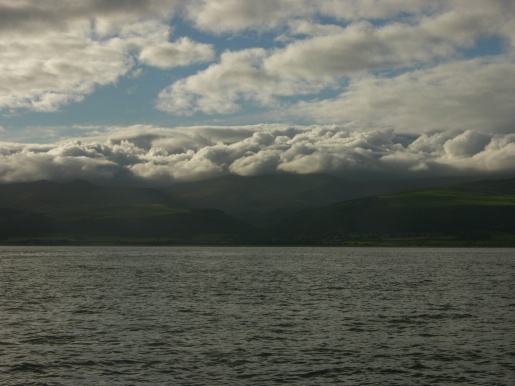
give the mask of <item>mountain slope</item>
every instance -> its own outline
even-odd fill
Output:
[[[346,180],[328,175],[318,174],[301,175],[285,173],[281,174],[244,177],[231,175],[215,179],[177,184],[164,190],[176,201],[187,207],[217,208],[237,218],[253,224],[263,229],[270,227],[276,222],[291,215],[301,208],[320,206],[347,199],[359,197],[375,192],[366,184]]]
[[[341,201],[327,206],[335,197],[360,196],[371,190],[388,191],[387,186],[361,184],[321,175],[301,176],[278,175],[255,177],[232,177],[179,185],[164,189],[121,188],[97,186],[84,181],[61,183],[41,181],[35,183],[0,185],[0,242],[9,243],[30,239],[34,242],[57,240],[84,243],[102,242],[106,243],[231,244],[344,244],[361,240],[383,240],[434,239],[436,245],[461,245],[465,242],[483,240],[485,245],[515,245],[515,179],[467,182],[453,186],[382,194]],[[218,208],[234,211],[229,215]],[[404,246],[407,242],[393,242]],[[260,228],[248,224],[259,224]]]
[[[58,183],[43,180],[32,183],[20,183],[0,185],[0,207],[16,208],[38,212],[61,211],[107,207],[115,205],[133,205],[156,204],[171,206],[179,206],[167,194],[155,189],[124,187],[106,187],[95,185],[83,180],[77,180],[65,183]]]
[[[251,223],[263,229],[267,229],[276,223],[296,213],[299,209],[323,206],[345,200],[392,192],[400,190],[450,185],[459,181],[470,181],[470,178],[462,177],[442,178],[409,179],[392,182],[388,180],[364,181],[352,181],[324,174],[299,174],[282,173],[270,175],[250,176],[243,177],[231,175],[209,180],[181,183],[169,187],[163,190],[178,203],[185,207],[216,208],[220,209],[232,216]]]
[[[511,179],[488,180],[482,180],[469,182],[456,185],[456,188],[459,189],[481,193],[489,194],[506,195],[515,195],[515,178],[509,178]]]
[[[254,232],[254,228],[243,222],[235,219],[217,209],[199,209],[181,208],[165,193],[155,189],[102,187],[83,181],[75,181],[63,184],[46,181],[39,181],[35,183],[0,185],[0,240],[27,238],[46,239],[70,239],[82,241],[106,240],[117,243],[113,238],[121,239],[154,238],[165,239],[169,242],[212,242],[220,243],[233,242]]]
[[[289,207],[301,207],[328,204],[337,201],[361,196],[366,193],[365,187],[358,183],[326,175],[318,174],[302,175],[286,174],[281,174],[244,177],[231,175],[215,179],[178,184],[166,189],[167,194],[189,206],[206,207],[215,207],[230,212],[235,212],[254,209],[271,209]]]
[[[303,210],[283,221],[274,229],[279,238],[295,241],[329,242],[331,239],[335,242],[373,235],[377,237],[394,237],[413,235],[445,235],[457,238],[488,238],[491,234],[500,233],[515,234],[515,195],[510,193],[515,179],[490,182],[485,181],[480,184],[466,184],[448,188],[427,189],[375,196],[341,202],[325,207]]]

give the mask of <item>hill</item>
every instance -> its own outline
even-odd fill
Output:
[[[253,227],[216,209],[204,209],[184,208],[165,193],[155,189],[110,187],[101,187],[85,181],[74,181],[67,183],[58,183],[46,181],[32,183],[0,185],[0,239],[5,242],[62,243],[72,242],[77,243],[154,243],[165,242],[169,244],[178,243],[234,243],[254,231]]]
[[[181,183],[162,189],[177,203],[184,207],[217,208],[240,220],[248,222],[261,229],[266,230],[278,222],[287,218],[301,209],[325,206],[340,201],[410,189],[424,188],[438,186],[448,186],[461,181],[470,181],[470,178],[462,177],[430,178],[397,180],[353,181],[323,174],[297,174],[282,173],[270,175],[250,176],[243,177],[231,175],[209,180]]]
[[[336,203],[329,206],[303,210],[283,221],[275,227],[274,233],[278,239],[287,240],[294,243],[343,244],[347,242],[365,241],[369,244],[440,244],[462,244],[466,241],[470,244],[512,245],[515,241],[515,179],[497,181],[481,181],[444,188],[426,189],[379,195]]]
[[[76,180],[65,183],[59,183],[42,180],[31,183],[17,183],[0,185],[0,207],[7,207],[39,212],[49,212],[99,208],[120,205],[134,205],[157,204],[169,206],[179,206],[167,194],[155,189],[127,187],[103,187],[81,180]]]
[[[302,208],[320,206],[352,198],[360,197],[377,192],[376,187],[371,184],[358,183],[327,175],[317,174],[302,175],[286,174],[281,174],[244,177],[231,175],[209,180],[183,183],[169,187],[163,190],[175,201],[186,207],[217,208],[237,218],[251,223],[264,229],[281,219],[285,218]]]
[[[161,189],[98,186],[85,181],[73,181],[66,183],[40,181],[32,183],[0,185],[0,243],[24,243],[187,244],[302,244],[325,245],[515,245],[515,179],[474,181],[448,186],[392,192],[392,185],[359,183],[323,175],[285,175],[250,177],[226,177],[212,180],[179,184]],[[428,181],[405,181],[394,186],[417,186],[428,184]]]

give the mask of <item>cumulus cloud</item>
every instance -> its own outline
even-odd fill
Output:
[[[46,145],[0,143],[0,181],[4,183],[44,179],[63,180],[82,178],[98,182],[117,182],[164,185],[180,181],[197,180],[231,174],[246,176],[279,173],[325,173],[343,177],[365,178],[374,173],[397,178],[457,175],[512,175],[515,171],[515,134],[488,133],[471,130],[425,134],[403,138],[389,129],[378,129],[366,132],[338,126],[291,126],[274,124],[236,127],[198,127],[169,129],[146,126],[137,126],[115,129],[109,136],[69,141]]]
[[[309,1],[301,0],[272,0],[250,1],[228,0],[192,0],[186,7],[186,13],[188,18],[200,29],[216,33],[235,32],[247,29],[254,28],[260,29],[277,27],[287,19],[297,16],[310,14],[312,7]]]
[[[242,100],[250,100],[265,105],[271,105],[274,101],[274,97],[278,95],[286,96],[313,93],[322,90],[324,86],[321,82],[301,82],[285,78],[263,69],[263,61],[267,56],[266,50],[258,48],[233,52],[229,51],[221,55],[220,63],[214,64],[197,74],[178,81],[165,89],[160,93],[157,107],[162,110],[184,115],[188,115],[198,111],[209,114],[220,113],[224,114],[237,112],[240,107],[238,102]]]
[[[272,0],[250,1],[228,0],[192,0],[186,6],[186,13],[188,18],[200,29],[216,33],[232,33],[248,29],[261,29],[280,28],[293,19],[311,19],[319,15],[344,20],[384,19],[408,13],[415,15],[441,8],[446,1],[435,0],[431,2],[420,0],[363,0],[359,1],[351,0]]]
[[[468,129],[507,132],[514,131],[515,112],[513,108],[515,104],[515,66],[512,57],[493,58],[465,60],[442,64],[434,67],[421,69],[389,78],[367,76],[354,78],[345,92],[333,99],[313,102],[302,102],[293,108],[292,114],[306,116],[318,121],[350,122],[361,127],[376,127],[381,125],[394,128],[398,131],[415,133],[436,130]]]
[[[487,135],[480,133],[471,131],[467,131],[445,142],[444,147],[445,153],[452,157],[468,157],[473,156],[483,151],[487,145],[491,142],[491,138]]]
[[[233,114],[252,107],[284,122],[315,122],[314,126],[280,125],[168,128],[139,125],[106,129],[83,121],[69,127],[17,128],[10,122],[0,129],[2,137],[17,140],[36,130],[32,137],[47,142],[80,132],[84,138],[43,145],[0,143],[0,182],[85,178],[94,181],[165,185],[178,181],[196,180],[231,174],[246,176],[274,173],[320,173],[365,178],[373,173],[394,177],[468,174],[472,175],[513,174],[515,162],[514,112],[515,100],[515,2],[504,0],[170,0],[112,1],[85,0],[0,1],[0,111],[10,114],[16,109],[50,112],[68,104],[79,102],[102,86],[116,83],[123,75],[143,83],[145,65],[165,70],[204,62],[205,67],[166,73],[151,80],[173,79],[173,84],[149,84],[145,90],[160,88],[155,107],[172,114],[204,119],[201,114]],[[497,52],[482,53],[478,42],[498,42]],[[141,83],[132,90],[143,90]]]
[[[179,66],[185,66],[197,62],[205,62],[214,59],[214,51],[212,45],[197,43],[188,38],[184,37],[173,43],[165,42],[158,44],[151,44],[142,48],[139,57],[140,61],[146,64],[164,69]]]
[[[49,0],[44,2],[0,0],[0,109],[10,109],[25,108],[38,111],[54,111],[64,104],[80,101],[97,87],[115,82],[140,63],[161,68],[169,68],[212,60],[214,54],[211,46],[185,38],[170,42],[171,27],[167,24],[180,2],[172,0],[164,1],[151,0],[119,3],[115,2]]]
[[[341,1],[303,2],[303,6],[293,7],[289,1],[270,0],[257,3],[228,0],[196,1],[188,8],[198,27],[219,33],[263,26],[270,28],[282,20],[288,27],[286,33],[278,37],[287,43],[284,47],[271,49],[255,48],[224,52],[218,62],[195,74],[175,82],[160,92],[157,104],[158,109],[181,115],[191,115],[197,112],[208,114],[229,114],[237,112],[249,101],[267,107],[290,103],[287,98],[303,96],[312,100],[319,99],[323,91],[346,90],[339,99],[327,101],[329,111],[325,115],[322,107],[326,101],[308,105],[315,121],[338,122],[344,112],[332,109],[356,94],[356,87],[363,91],[352,103],[359,105],[363,98],[369,98],[362,87],[366,84],[373,88],[371,78],[375,79],[377,89],[389,83],[392,71],[403,74],[392,80],[392,89],[385,86],[383,91],[400,99],[406,94],[398,93],[400,82],[407,86],[409,78],[414,78],[411,84],[417,83],[422,97],[414,96],[419,100],[438,91],[458,89],[454,103],[468,105],[467,96],[458,93],[468,87],[470,92],[488,85],[499,101],[508,90],[494,78],[495,65],[506,76],[512,76],[508,67],[513,68],[513,57],[509,52],[503,57],[505,69],[502,63],[470,63],[460,58],[460,53],[473,47],[479,39],[493,37],[510,40],[515,7],[502,0],[488,2],[480,0],[464,3],[458,0],[428,2],[416,1]],[[306,18],[310,16],[325,16],[349,20],[349,25],[321,24]],[[454,74],[441,75],[438,87],[428,82],[431,75],[447,71]],[[370,19],[397,16],[398,19],[379,24],[370,23]],[[474,78],[465,72],[470,66],[476,74],[490,72],[485,80],[481,76]],[[221,14],[234,16],[221,21]],[[267,13],[269,17],[260,19],[260,13]],[[370,76],[367,81],[361,81],[364,75]],[[350,80],[352,87],[345,87]],[[380,72],[372,77],[373,71]]]
[[[359,0],[264,0],[257,2],[233,0],[191,0],[185,3],[185,15],[199,29],[220,34],[240,32],[244,30],[253,29],[261,30],[275,28],[281,29],[293,20],[312,20],[319,16],[344,21],[369,20],[402,19],[415,20],[429,16],[447,15],[435,24],[451,27],[446,23],[457,17],[458,24],[452,24],[451,31],[440,30],[441,33],[448,32],[456,32],[455,27],[459,29],[475,29],[476,33],[482,29],[484,18],[479,18],[480,25],[474,26],[473,21],[466,14],[502,15],[504,19],[503,28],[507,25],[511,25],[510,20],[515,8],[514,3],[508,0]],[[460,15],[467,17],[462,20]]]

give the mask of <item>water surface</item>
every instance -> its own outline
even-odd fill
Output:
[[[515,339],[513,324],[515,317],[515,250],[504,249],[310,248],[224,248],[18,247],[0,247],[0,384],[13,385],[189,385],[256,384],[334,385],[421,384],[506,385],[515,384]]]

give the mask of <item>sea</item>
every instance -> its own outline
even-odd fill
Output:
[[[515,385],[515,249],[240,247],[0,247],[0,385],[455,385]]]

